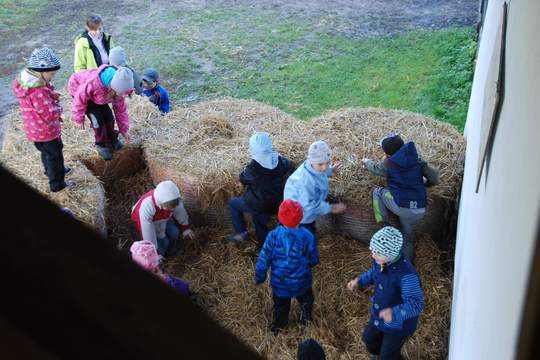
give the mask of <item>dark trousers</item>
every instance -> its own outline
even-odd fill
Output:
[[[291,302],[291,298],[282,298],[273,294],[274,310],[273,308],[274,316],[271,330],[275,332],[286,327],[288,323],[288,319]],[[308,290],[301,295],[296,297],[296,299],[299,303],[301,311],[300,316],[300,323],[304,325],[306,321],[311,321],[314,301],[314,298],[311,286]]]
[[[173,219],[169,219],[166,224],[166,236],[163,238],[157,238],[157,253],[165,257],[166,256],[174,256],[176,253],[176,247],[177,241],[180,235],[180,229],[176,224]]]
[[[401,349],[407,337],[382,332],[374,326],[371,320],[364,330],[362,335],[362,339],[371,355],[379,355],[381,360],[402,360]]]
[[[115,119],[112,111],[108,104],[99,105],[89,101],[87,105],[86,114],[89,118],[91,123],[91,127],[93,128],[95,137],[95,143],[97,146],[108,147],[112,147],[118,140],[118,131],[114,130],[115,123]]]
[[[41,159],[47,176],[49,180],[49,187],[52,192],[56,192],[64,189],[66,185],[64,179],[65,173],[63,153],[63,144],[60,136],[56,139],[46,142],[34,142],[35,147],[41,152]]]
[[[229,207],[234,230],[237,233],[242,233],[247,231],[246,225],[244,217],[244,213],[251,214],[255,229],[257,241],[259,248],[262,248],[268,232],[267,225],[270,219],[270,215],[257,212],[249,208],[242,197],[234,197],[229,202]]]

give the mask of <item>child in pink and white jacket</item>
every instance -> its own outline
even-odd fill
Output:
[[[49,185],[51,192],[57,192],[67,187],[71,187],[76,184],[71,181],[65,181],[65,174],[69,173],[72,169],[64,167],[63,146],[61,135],[62,110],[58,94],[50,82],[62,65],[58,58],[50,48],[42,48],[33,50],[28,63],[28,67],[23,70],[13,82],[13,91],[19,101],[21,114],[23,119],[23,126],[28,140],[33,141],[36,148],[40,151],[45,173],[49,179]]]
[[[110,66],[105,64],[96,69],[91,69],[75,73],[69,79],[68,88],[69,94],[73,97],[72,112],[73,121],[84,129],[85,114],[87,115],[94,131],[96,149],[101,157],[105,160],[112,160],[112,150],[120,150],[123,145],[118,138],[118,133],[115,129],[115,120],[118,125],[118,129],[126,141],[130,142],[129,129],[129,121],[127,109],[124,97],[133,91],[134,84],[132,71],[125,67]],[[108,104],[112,104],[112,111]]]

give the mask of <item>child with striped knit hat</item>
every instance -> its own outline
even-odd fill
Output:
[[[351,291],[374,284],[374,294],[372,298],[371,317],[363,332],[362,339],[373,359],[401,359],[401,349],[405,340],[415,332],[419,316],[423,309],[424,303],[424,297],[419,277],[411,262],[402,255],[403,236],[399,230],[391,226],[386,226],[375,233],[371,239],[369,247],[372,253],[373,263],[370,269],[348,283],[347,288]]]

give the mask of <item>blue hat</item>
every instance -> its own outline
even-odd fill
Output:
[[[144,70],[143,73],[142,79],[148,82],[152,82],[160,80],[159,79],[159,72],[156,70],[152,68],[148,68]]]
[[[277,165],[279,156],[277,152],[272,151],[272,141],[269,134],[266,132],[257,132],[253,135],[252,135],[249,141],[250,150],[252,159],[259,163],[263,167],[269,169],[274,169]]]

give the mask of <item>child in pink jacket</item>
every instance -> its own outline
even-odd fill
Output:
[[[132,71],[125,67],[113,67],[105,64],[96,69],[91,69],[75,73],[69,79],[68,88],[69,94],[73,97],[72,112],[72,117],[76,124],[84,128],[84,118],[86,114],[90,120],[94,132],[96,149],[101,157],[105,160],[112,160],[112,150],[120,150],[123,145],[118,138],[118,133],[115,129],[115,118],[118,125],[118,129],[126,141],[130,142],[129,131],[129,122],[127,109],[124,96],[130,93],[134,87]],[[113,112],[107,104],[112,103]]]
[[[67,187],[72,187],[76,184],[71,181],[65,181],[65,175],[72,170],[64,166],[63,147],[61,136],[62,109],[58,94],[51,83],[52,79],[61,66],[59,59],[50,48],[42,48],[33,50],[28,63],[28,67],[21,71],[13,83],[13,91],[19,101],[21,114],[23,119],[23,126],[28,140],[33,141],[36,148],[40,151],[45,173],[49,179],[49,185],[51,192],[57,192]]]

